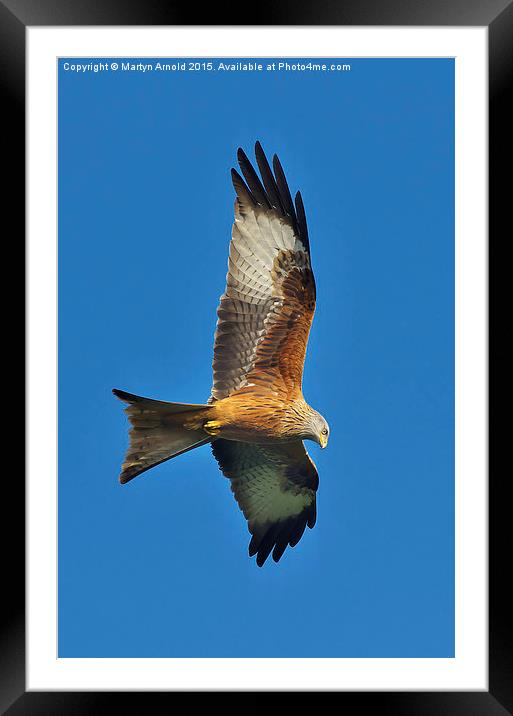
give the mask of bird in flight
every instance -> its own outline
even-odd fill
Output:
[[[288,546],[295,547],[307,527],[313,528],[316,520],[317,471],[304,446],[304,440],[312,440],[324,448],[328,443],[329,426],[321,414],[308,405],[302,394],[302,376],[308,338],[315,308],[316,294],[305,213],[300,191],[293,202],[278,156],[273,157],[273,171],[258,141],[254,150],[261,179],[241,148],[237,154],[242,176],[232,168],[232,179],[236,197],[225,292],[220,299],[214,345],[213,384],[207,404],[170,403],[141,397],[114,388],[113,394],[129,405],[125,409],[131,424],[129,445],[122,467],[120,482],[126,483],[152,467],[209,442],[220,469],[230,481],[235,498],[247,521],[251,537],[249,553],[261,567],[270,554],[277,563]]]

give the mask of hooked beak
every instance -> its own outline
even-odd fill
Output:
[[[321,448],[324,449],[327,445],[328,441],[328,437],[325,435],[321,433],[319,437],[319,443]]]

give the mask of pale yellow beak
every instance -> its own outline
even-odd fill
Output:
[[[323,450],[327,445],[328,441],[328,436],[321,433],[319,437],[319,440],[320,446]]]

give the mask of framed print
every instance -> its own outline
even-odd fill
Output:
[[[359,8],[307,9],[288,20],[278,8],[267,24],[189,25],[188,15],[147,5],[107,3],[102,15],[79,5],[3,3],[1,17],[8,57],[6,82],[18,139],[25,86],[27,141],[27,380],[26,601],[18,594],[5,633],[5,705],[9,713],[103,710],[114,697],[168,703],[176,691],[333,691],[395,713],[505,713],[512,708],[500,557],[504,542],[501,489],[487,468],[487,217],[498,228],[504,188],[493,178],[505,156],[490,143],[491,195],[487,204],[487,127],[505,130],[504,101],[513,15],[506,2],[489,16],[462,16],[456,7],[402,10],[396,5]],[[292,446],[288,422],[272,429],[289,432],[279,449],[258,410],[270,404],[258,388],[296,371],[300,387],[316,409],[294,407],[301,458]],[[231,413],[233,396],[251,396],[251,426]],[[315,316],[311,332],[298,328],[308,307]],[[12,183],[14,200],[21,201],[22,175]],[[207,403],[215,328],[214,383]],[[244,376],[232,387],[235,363]],[[12,504],[24,504],[13,485]]]

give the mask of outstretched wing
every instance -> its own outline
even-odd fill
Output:
[[[230,248],[226,290],[220,300],[214,349],[213,380],[210,402],[227,397],[243,388],[253,392],[281,394],[290,397],[301,390],[302,375],[308,337],[315,308],[315,284],[311,266],[307,225],[301,196],[298,192],[293,203],[281,165],[275,154],[273,161],[274,175],[270,168],[261,146],[257,141],[255,151],[262,182],[242,149],[238,149],[238,159],[245,180],[233,169],[232,178],[237,195]]]
[[[246,517],[252,538],[249,545],[249,556],[257,555],[257,566],[262,566],[271,552],[274,560],[278,562],[287,546],[295,546],[300,540],[307,525],[313,529],[316,519],[316,493],[318,486],[318,475],[314,464],[308,455],[301,441],[274,446],[231,441],[220,439],[212,442],[212,450],[223,474],[231,480],[231,488],[240,507]]]

